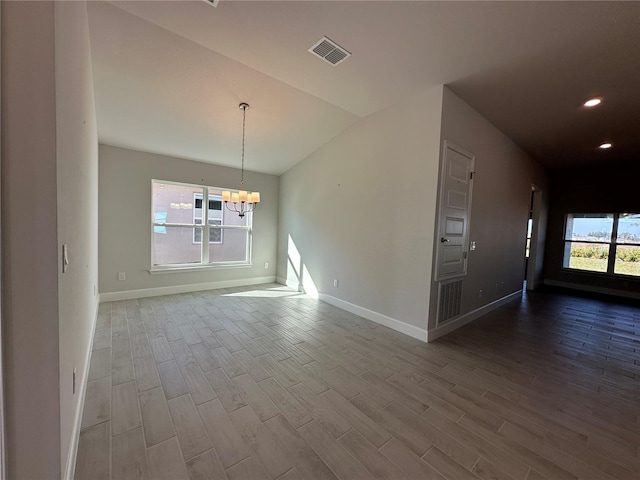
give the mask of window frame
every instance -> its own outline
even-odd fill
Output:
[[[213,245],[220,245],[224,244],[224,229],[215,227],[220,227],[224,226],[225,210],[221,195],[210,194],[207,203],[208,208],[212,197],[221,202],[220,219],[212,219],[208,218],[210,212],[207,212],[207,221],[209,233],[209,243]],[[213,230],[220,230],[220,241],[211,241],[211,227],[214,227]],[[194,199],[193,208],[193,220],[196,225],[196,201],[201,194],[195,193],[193,195]],[[194,232],[192,244],[201,244],[201,241],[196,240],[196,229]],[[209,223],[212,221],[219,221],[219,224]],[[204,236],[204,223],[201,231]],[[203,198],[202,202],[201,206],[204,202]],[[206,188],[212,188],[211,186]],[[210,211],[210,208],[206,209]],[[202,222],[202,218],[199,220]]]
[[[195,196],[200,194],[194,192],[194,198],[192,224],[186,223],[171,223],[167,222],[159,223],[155,221],[156,215],[154,208],[154,184],[163,184],[202,189],[203,198],[209,199],[209,195],[217,196],[209,191],[219,191],[228,190],[234,192],[239,191],[233,189],[157,179],[151,179],[150,195],[151,199],[150,210],[151,253],[149,273],[160,273],[195,271],[211,269],[252,267],[253,221],[252,211],[245,214],[245,225],[209,225],[209,214],[208,201],[206,209],[202,208],[203,214],[202,224],[195,224]],[[154,232],[156,227],[175,228],[182,228],[186,227],[201,230],[201,238],[209,238],[209,232],[212,227],[221,230],[221,241],[224,237],[224,230],[242,230],[247,232],[245,260],[233,261],[210,262],[210,245],[220,245],[224,242],[192,242],[201,245],[201,254],[200,263],[154,264],[155,252]],[[225,216],[223,212],[221,221],[224,222]],[[225,207],[223,201],[222,212]]]
[[[621,273],[616,273],[615,268],[618,246],[635,246],[640,248],[640,241],[634,243],[630,242],[618,242],[619,221],[622,215],[629,214],[633,212],[608,213],[565,213],[563,233],[563,244],[562,269],[568,271],[591,275],[615,277],[621,277],[635,279],[640,279],[640,276]],[[583,240],[575,241],[571,239],[567,239],[567,226],[570,216],[575,216],[578,215],[595,215],[612,216],[612,224],[611,235],[608,241]],[[568,243],[581,243],[597,245],[604,245],[608,246],[607,268],[605,272],[599,271],[573,268],[569,266],[569,262],[566,257],[568,251],[567,246]]]

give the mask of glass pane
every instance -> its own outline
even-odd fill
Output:
[[[527,233],[527,238],[530,239],[532,235],[532,219],[530,219],[528,220]]]
[[[210,243],[221,243],[223,240],[223,230],[216,228],[209,228],[209,239]],[[209,225],[221,225],[221,221],[209,218]]]
[[[622,245],[618,245],[616,253],[616,257],[614,269],[614,273],[618,274],[640,276],[640,246]]]
[[[209,257],[211,263],[226,262],[243,262],[248,261],[247,254],[247,244],[249,236],[248,230],[222,229],[222,243],[216,244],[211,244],[209,248]],[[212,229],[213,232],[218,229]]]
[[[612,233],[613,223],[613,214],[569,214],[567,217],[567,222],[565,236],[565,240],[605,242],[610,242]]]
[[[154,265],[163,265],[184,264],[201,263],[201,245],[195,242],[196,239],[202,240],[202,228],[180,227],[165,227],[166,233],[160,233],[154,232],[153,237],[153,251],[154,255],[153,262]]]
[[[620,213],[618,226],[617,243],[633,243],[640,244],[640,214],[625,213],[621,215]]]
[[[568,268],[599,272],[607,272],[609,252],[609,244],[582,243],[576,242],[565,242],[565,259],[564,266]]]
[[[153,182],[152,187],[153,199],[152,210],[155,220],[159,215],[165,218],[163,223],[176,223],[193,224],[196,205],[196,199],[200,196],[199,209],[201,211],[203,190],[201,187],[182,186],[159,182]],[[200,212],[199,218],[203,218]]]

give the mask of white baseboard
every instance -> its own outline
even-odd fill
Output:
[[[393,318],[351,303],[323,293],[319,293],[318,297],[320,300],[359,316],[390,328],[394,330],[425,342],[427,341],[427,330],[414,326]]]
[[[522,290],[519,290],[508,295],[472,311],[467,313],[456,319],[446,323],[433,329],[428,331],[428,341],[432,341],[447,334],[496,309],[505,304],[520,298],[522,297]]]
[[[66,469],[65,467],[64,480],[73,480],[75,474],[75,470],[80,433],[85,401],[85,397],[92,353],[93,349],[93,345],[96,326],[99,308],[99,302],[96,302],[95,311],[92,322],[91,329],[90,339],[86,356],[85,366],[83,376],[80,382],[78,390],[78,400],[71,436],[71,442],[69,448]]]
[[[640,293],[636,292],[620,290],[596,286],[580,284],[569,282],[558,281],[545,279],[544,282],[545,285],[553,286],[577,290],[616,296],[636,299],[640,299]]]
[[[298,291],[300,290],[300,286],[298,282],[291,281],[285,278],[281,277],[277,277],[276,280],[277,283],[281,284]]]
[[[178,285],[172,286],[114,292],[100,293],[100,303],[105,302],[134,299],[159,296],[217,289],[270,283],[274,283],[276,279],[275,275],[265,277],[257,277],[245,279],[231,280],[192,284]]]

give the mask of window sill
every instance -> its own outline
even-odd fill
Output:
[[[636,280],[640,280],[640,276],[624,274],[620,273],[613,273],[596,271],[579,269],[567,267],[562,267],[562,270],[569,273],[585,274],[586,275],[598,277],[604,277],[612,279],[619,279],[630,280],[628,279]]]
[[[254,265],[250,263],[237,263],[239,264],[198,265],[167,267],[153,267],[148,271],[150,275],[177,273],[189,273],[213,270],[233,269],[244,268],[250,268]]]

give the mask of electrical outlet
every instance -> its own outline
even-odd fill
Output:
[[[264,268],[267,269],[269,268],[269,263],[267,262],[264,263]]]
[[[125,281],[126,279],[126,273],[124,272],[119,272],[118,275],[118,280],[121,281]]]
[[[337,288],[338,288],[339,284],[339,280],[338,279],[334,279],[333,284],[334,287]]]

